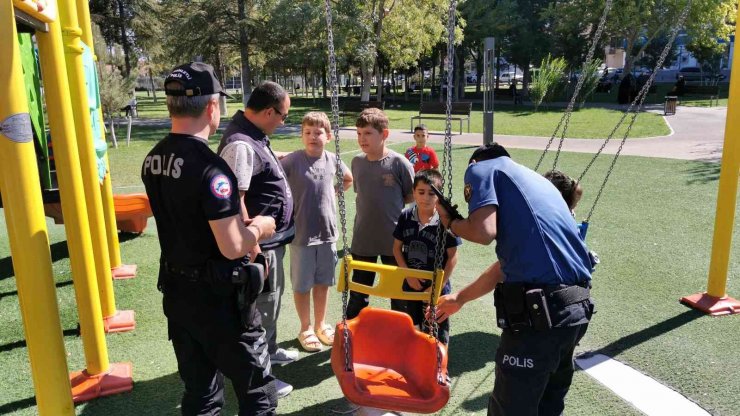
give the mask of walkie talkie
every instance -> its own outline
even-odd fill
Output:
[[[450,200],[444,197],[441,191],[434,185],[430,185],[432,190],[438,198],[440,204],[447,212],[450,216],[452,221],[456,219],[461,220],[465,218],[458,212],[457,205],[453,205]]]

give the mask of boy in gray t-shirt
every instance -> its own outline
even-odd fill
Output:
[[[303,118],[301,136],[305,149],[292,152],[280,160],[293,196],[294,205],[295,237],[290,246],[290,276],[294,294],[294,299],[301,326],[298,336],[299,342],[303,349],[309,352],[321,351],[322,344],[329,345],[333,343],[334,327],[325,322],[329,287],[335,284],[336,244],[337,237],[335,184],[336,170],[336,156],[323,148],[331,139],[331,127],[328,117],[323,112],[309,112]],[[343,189],[347,190],[351,186],[352,176],[347,166],[341,161],[341,169],[343,173]],[[311,320],[311,297],[312,293],[314,301],[314,327]]]
[[[356,123],[358,142],[363,153],[352,159],[351,167],[356,195],[356,213],[351,251],[353,259],[376,263],[379,256],[383,264],[396,264],[393,254],[393,232],[404,205],[412,201],[412,189],[414,173],[413,166],[405,157],[387,148],[385,142],[389,134],[387,117],[381,109],[369,108],[361,113]],[[364,294],[351,291],[346,315],[350,319],[356,317],[363,308],[369,304],[369,296]],[[368,285],[373,285],[375,273],[357,270],[353,272],[352,281]]]

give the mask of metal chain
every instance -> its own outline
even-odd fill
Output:
[[[451,0],[448,11],[447,79],[446,116],[446,123],[441,177],[442,175],[441,191],[445,193],[445,184],[447,184],[447,199],[452,200],[452,127],[451,123],[453,74],[454,68],[454,50],[457,0]],[[429,305],[430,312],[427,324],[431,338],[438,344],[438,327],[435,295],[437,290],[437,283],[438,271],[443,268],[446,232],[440,223],[437,230],[435,250],[435,259]],[[442,353],[440,347],[436,346],[437,383],[441,385],[446,385],[446,380],[442,373]]]
[[[534,169],[536,171],[540,166],[553,141],[561,127],[564,125],[554,160],[553,169],[557,167],[558,160],[575,103],[578,95],[584,83],[586,68],[592,60],[595,53],[596,48],[604,30],[607,16],[612,6],[612,0],[607,0],[598,26],[593,38],[586,58],[583,64],[581,75],[578,79],[575,89],[565,112],[561,118],[546,146],[539,160]]]
[[[349,293],[349,276],[347,235],[346,222],[346,208],[345,195],[343,185],[343,178],[344,174],[341,161],[341,155],[339,131],[338,86],[336,67],[336,57],[335,53],[332,23],[332,14],[330,0],[325,0],[327,32],[327,38],[329,58],[329,69],[331,92],[331,100],[333,135],[335,143],[336,169],[336,179],[338,184],[338,208],[340,221],[343,259],[342,263],[343,267],[344,290],[342,294],[342,317],[345,366],[345,371],[353,371],[350,353],[349,331],[347,325],[347,312]]]
[[[671,49],[671,47],[690,10],[691,0],[688,0],[677,21],[671,31],[671,35],[669,40],[666,44],[651,74],[619,121],[598,151],[591,160],[576,182],[580,182],[608,143],[626,118],[628,114],[633,113],[625,133],[613,158],[603,182],[591,207],[585,221],[589,222],[597,204],[598,203],[625,143],[647,96],[648,91]]]

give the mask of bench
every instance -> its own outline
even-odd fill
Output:
[[[414,120],[429,119],[446,119],[446,103],[430,102],[423,102],[420,107],[419,114],[416,116],[411,117],[411,130],[412,132],[414,127],[413,124]],[[470,115],[472,108],[472,102],[458,102],[452,103],[451,110],[451,119],[460,121],[460,134],[462,134],[462,125],[463,119],[467,121],[468,132],[470,132]]]
[[[685,85],[681,88],[678,88],[675,94],[682,97],[688,96],[692,96],[704,98],[709,98],[709,105],[711,108],[713,100],[718,106],[719,94],[719,85],[709,86],[689,85]]]
[[[349,100],[343,102],[341,110],[339,114],[342,118],[342,125],[346,125],[345,121],[345,117],[348,115],[356,116],[364,110],[368,108],[378,108],[384,111],[385,101],[361,101]]]

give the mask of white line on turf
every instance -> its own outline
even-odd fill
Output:
[[[576,364],[584,371],[620,397],[634,406],[648,416],[709,416],[709,413],[687,398],[675,391],[653,379],[622,363],[602,354],[594,354],[592,355],[584,355],[576,359]]]

